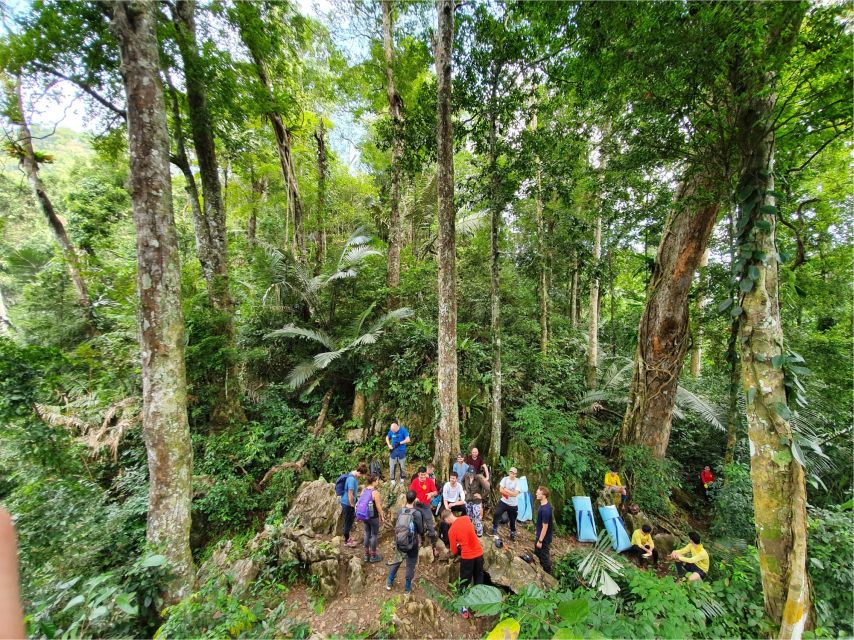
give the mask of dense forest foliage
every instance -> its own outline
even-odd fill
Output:
[[[3,159],[0,188],[0,500],[16,524],[27,634],[38,637],[308,637],[313,629],[287,607],[289,590],[312,581],[303,568],[282,564],[260,574],[244,594],[194,573],[224,540],[239,549],[266,526],[280,525],[302,481],[333,480],[361,460],[387,462],[386,430],[397,419],[412,433],[409,465],[432,461],[443,481],[457,452],[477,445],[499,477],[512,465],[552,491],[560,537],[576,535],[571,496],[597,494],[608,467],[618,465],[634,502],[660,530],[702,532],[713,559],[708,581],[698,587],[625,565],[597,546],[555,557],[559,588],[515,594],[479,606],[491,623],[518,620],[522,637],[849,637],[854,634],[852,490],[852,100],[850,4],[839,2],[544,2],[336,0],[325,11],[294,2],[37,0],[27,6],[2,3]],[[611,574],[619,592],[604,594],[580,567],[595,561]],[[85,132],[64,127],[60,119],[72,100],[86,112]],[[351,637],[385,637],[394,633],[381,613],[379,630],[352,629]],[[717,479],[706,493],[698,474],[708,464]]]

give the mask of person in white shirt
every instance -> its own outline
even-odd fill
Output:
[[[518,514],[518,496],[520,492],[517,488],[518,481],[517,478],[518,472],[515,467],[511,467],[507,475],[501,481],[499,487],[501,498],[496,507],[494,512],[492,530],[492,535],[498,538],[498,526],[502,516],[505,512],[509,515],[510,536],[512,541],[516,541],[516,522]]]
[[[448,482],[444,484],[442,492],[443,502],[444,509],[453,511],[465,516],[465,493],[456,472],[451,472]]]

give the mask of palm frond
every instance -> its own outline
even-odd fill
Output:
[[[350,268],[345,270],[340,270],[327,277],[325,282],[330,282],[343,279],[354,278],[357,276],[357,272],[354,268]]]
[[[380,250],[372,248],[367,245],[361,245],[348,248],[342,255],[338,265],[342,266],[359,266],[366,258],[373,256],[381,256],[384,254]]]
[[[346,253],[349,248],[355,246],[368,244],[373,239],[365,227],[359,227],[350,235],[343,248],[342,255]]]
[[[313,361],[315,365],[318,369],[324,369],[336,359],[338,358],[350,348],[350,345],[341,349],[333,351],[319,353],[314,356]]]
[[[331,336],[322,331],[299,327],[291,324],[267,334],[264,338],[289,337],[300,337],[309,340],[316,341],[329,349],[334,350],[336,346],[334,341]]]
[[[293,368],[286,378],[286,383],[293,389],[297,389],[307,382],[319,369],[312,358],[300,363]]]
[[[583,578],[605,595],[611,596],[616,595],[620,590],[620,586],[613,580],[612,575],[622,575],[622,566],[617,558],[612,554],[610,538],[604,527],[600,532],[596,542],[587,552],[580,561],[579,568]]]
[[[76,429],[81,431],[85,431],[89,425],[84,421],[73,415],[64,415],[59,408],[38,403],[34,403],[34,408],[38,416],[46,423],[51,426],[61,426],[70,429]]]
[[[720,430],[725,431],[726,429],[725,425],[726,419],[722,418],[718,410],[709,402],[680,385],[677,385],[676,396],[676,405],[683,411],[687,409],[698,415],[708,424]]]
[[[388,312],[379,318],[374,323],[370,328],[368,332],[374,332],[380,330],[389,322],[396,320],[402,320],[410,317],[414,315],[413,310],[407,307],[402,307]]]
[[[486,225],[489,220],[488,212],[484,210],[463,215],[457,218],[456,223],[456,232],[459,237],[471,236]]]

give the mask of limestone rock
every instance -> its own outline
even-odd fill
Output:
[[[218,545],[211,557],[200,566],[196,573],[196,581],[198,586],[202,585],[213,575],[223,573],[226,569],[228,565],[228,556],[232,548],[232,542],[229,540]]]
[[[419,564],[425,564],[423,563],[431,564],[434,562],[434,558],[431,546],[426,545],[419,548],[418,559]]]
[[[298,490],[285,521],[286,525],[293,526],[303,526],[318,534],[332,534],[340,530],[342,526],[342,517],[339,497],[335,495],[334,484],[321,479],[303,483]]]
[[[345,437],[346,442],[353,444],[358,444],[364,441],[364,429],[351,429],[346,432]]]
[[[305,563],[310,564],[331,559],[337,563],[341,555],[341,546],[342,540],[340,536],[335,536],[329,541],[314,538],[303,535],[296,538],[296,542],[298,543],[297,552],[299,560]]]
[[[309,573],[317,577],[317,588],[324,597],[331,598],[337,594],[339,589],[339,563],[337,559],[328,559],[315,562],[309,565]]]
[[[353,556],[348,563],[348,591],[349,595],[353,595],[361,593],[365,586],[366,578],[362,562],[357,556]]]
[[[228,571],[233,581],[232,594],[240,594],[244,593],[259,574],[262,562],[251,557],[246,557],[235,561]]]
[[[527,563],[510,550],[504,549],[497,549],[493,544],[484,544],[484,571],[488,573],[492,583],[508,587],[515,593],[520,593],[530,584],[534,584],[542,589],[549,589],[558,586],[555,578],[547,574],[538,566]]]
[[[658,550],[660,560],[661,559],[665,559],[675,548],[677,542],[675,536],[668,534],[655,534],[653,538],[656,550]]]
[[[299,562],[299,544],[294,540],[283,536],[278,543],[278,562],[279,566],[283,566],[292,565]]]
[[[645,524],[652,524],[650,520],[644,512],[640,511],[638,514],[626,513],[623,516],[627,531],[631,536],[636,529],[640,529]]]
[[[430,631],[435,634],[440,632],[440,608],[433,600],[428,598],[421,600],[416,598],[410,594],[403,597],[395,612],[392,621],[395,628],[395,637],[402,638],[416,638],[425,636],[425,631]]]

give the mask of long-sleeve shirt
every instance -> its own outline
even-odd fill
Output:
[[[460,555],[463,560],[467,560],[474,559],[483,555],[483,549],[470,519],[466,516],[462,516],[457,518],[448,530],[448,535],[450,551],[451,555],[457,555],[457,545],[460,545]]]
[[[710,558],[708,553],[701,544],[695,546],[690,543],[683,548],[675,551],[677,555],[684,559],[681,561],[693,564],[703,571],[708,572],[710,564]]]
[[[467,474],[463,482],[463,487],[466,497],[466,501],[475,504],[481,504],[489,493],[489,487],[484,477],[477,474]],[[480,499],[474,496],[475,493],[480,494]]]

